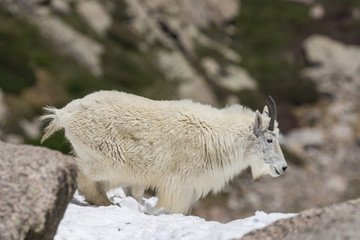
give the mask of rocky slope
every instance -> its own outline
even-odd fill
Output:
[[[265,95],[271,94],[278,102],[280,127],[283,133],[282,144],[290,166],[285,176],[277,179],[266,177],[255,183],[247,172],[238,178],[219,195],[208,197],[197,204],[193,213],[209,219],[225,221],[250,215],[256,210],[290,212],[326,205],[360,196],[359,159],[360,143],[359,119],[360,115],[359,98],[359,46],[360,4],[354,1],[276,1],[229,0],[223,1],[207,0],[195,1],[166,0],[146,1],[140,0],[118,1],[82,0],[20,1],[0,0],[0,139],[9,142],[39,144],[42,126],[37,119],[44,105],[62,106],[70,100],[100,89],[117,89],[157,99],[189,98],[219,107],[239,102],[253,108],[263,108]],[[68,153],[69,147],[59,132],[46,145]]]

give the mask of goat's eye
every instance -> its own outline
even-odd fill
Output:
[[[269,143],[272,143],[274,141],[271,139],[267,139],[268,144]]]

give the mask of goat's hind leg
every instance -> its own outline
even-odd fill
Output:
[[[86,202],[87,202],[93,205],[100,206],[106,206],[113,205],[113,204],[108,198],[106,194],[105,186],[105,182],[97,182],[93,181],[80,170],[78,172],[78,187],[79,193],[85,197]]]
[[[133,197],[140,205],[142,202],[142,200],[144,195],[145,189],[143,187],[137,186],[133,186],[129,187],[123,187],[124,192],[126,196]]]
[[[131,193],[132,197],[136,199],[139,204],[141,204],[144,194],[144,190],[145,191],[143,187],[138,186],[135,186],[131,187]]]

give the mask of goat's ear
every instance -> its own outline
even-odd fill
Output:
[[[255,120],[253,128],[254,134],[258,137],[260,134],[262,130],[262,128],[263,122],[262,117],[259,111],[257,109],[256,112]]]
[[[265,104],[262,114],[267,114],[265,115],[270,116],[268,106],[266,105]]]

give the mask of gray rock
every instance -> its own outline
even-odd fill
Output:
[[[164,51],[159,51],[157,54],[157,62],[160,68],[164,74],[167,80],[177,82],[186,81],[190,81],[195,78],[199,77],[197,73],[192,67],[183,55],[178,52],[174,51],[170,52]]]
[[[78,4],[78,11],[84,19],[98,34],[103,35],[105,34],[106,30],[110,27],[112,23],[112,19],[111,16],[98,1],[91,1],[85,0],[87,1],[80,1]]]
[[[219,64],[212,58],[206,56],[201,63],[207,75],[214,80],[217,85],[225,89],[230,91],[235,92],[246,89],[256,89],[256,82],[249,74],[246,70],[235,65],[230,65],[226,67],[220,68]]]
[[[322,146],[325,142],[325,138],[324,134],[320,129],[314,128],[304,128],[300,129],[296,129],[291,131],[285,138],[285,139],[284,143],[287,148],[296,153],[302,152],[304,148],[309,147],[318,147]]]
[[[32,139],[35,139],[40,138],[41,134],[42,124],[38,117],[36,117],[30,121],[26,119],[21,119],[19,122],[19,124],[26,136]]]
[[[51,8],[37,4],[39,1],[34,0],[30,1],[24,0],[14,1],[4,0],[0,0],[0,5],[17,16],[21,17],[38,28],[43,36],[53,43],[55,47],[63,53],[73,58],[81,64],[85,68],[87,69],[96,76],[100,76],[102,74],[101,61],[101,56],[104,51],[104,47],[97,41],[81,33],[68,24],[63,21],[51,12]]]
[[[164,36],[159,26],[158,22],[160,21],[167,26],[167,28],[176,33],[178,39],[186,51],[192,51],[193,47],[193,40],[201,41],[204,44],[200,38],[205,38],[205,36],[199,31],[199,28],[204,28],[212,24],[219,26],[232,19],[238,14],[239,4],[237,1],[233,0],[215,1],[217,0],[201,0],[196,2],[189,0],[176,0],[170,2],[166,0],[149,1],[135,0],[126,0],[131,15],[135,16],[132,22],[134,28],[148,38],[156,38],[169,47],[169,43],[163,42],[167,40],[167,35]],[[224,45],[220,44],[222,48],[226,48]],[[211,43],[211,39],[206,38]]]
[[[330,94],[338,98],[352,101],[354,97],[358,99],[360,95],[358,90],[360,86],[360,78],[358,73],[360,66],[360,47],[355,45],[347,45],[325,36],[318,35],[314,35],[309,37],[304,41],[303,46],[308,61],[314,63],[315,65],[304,70],[303,74],[313,80],[317,85],[318,91],[325,93]]]
[[[310,8],[309,13],[310,17],[314,19],[322,19],[325,15],[325,9],[323,5],[321,4],[316,4]]]
[[[253,231],[244,236],[241,240],[255,240],[260,239],[264,240],[281,239],[288,240],[309,239],[326,240],[330,239],[334,240],[341,239],[360,239],[360,199],[348,202],[327,207],[320,209],[313,209],[304,211],[292,218],[280,220],[262,229]]]
[[[52,0],[51,2],[51,6],[54,10],[56,12],[64,14],[69,14],[71,10],[69,4],[70,3],[66,0]]]
[[[5,123],[8,116],[8,108],[4,100],[4,95],[2,90],[0,88],[0,127]]]
[[[204,80],[195,70],[189,63],[183,55],[178,52],[174,51],[173,52],[159,51],[157,55],[158,57],[157,61],[160,68],[165,75],[166,79],[179,83],[178,92],[178,97],[184,99],[191,99],[195,101],[203,103],[210,104],[214,106],[219,106],[215,95],[212,90]]]
[[[0,235],[0,239],[4,240],[11,239],[53,239],[59,223],[63,216],[67,205],[71,198],[76,188],[76,168],[73,158],[54,151],[39,147],[34,147],[23,145],[16,145],[0,142]]]
[[[328,37],[319,35],[313,35],[306,39],[303,44],[304,49],[306,53],[307,59],[312,62],[321,64],[321,66],[312,69],[319,72],[321,70],[329,72],[335,72],[341,70],[341,74],[347,75],[351,75],[357,72],[358,67],[360,63],[359,57],[360,55],[360,47],[351,45],[346,45],[338,41],[332,39]]]
[[[19,135],[14,133],[9,133],[11,134],[4,134],[3,133],[2,140],[8,143],[16,144],[20,144],[24,143],[24,137],[23,137]]]
[[[210,57],[206,57],[202,59],[201,64],[207,74],[212,77],[216,76],[221,70],[220,66],[219,65],[216,60]]]
[[[330,131],[333,138],[334,138],[338,141],[345,142],[350,142],[354,140],[354,131],[349,125],[345,124],[337,124],[332,127]]]
[[[187,81],[180,84],[178,88],[178,94],[180,98],[185,99],[191,99],[197,102],[203,103],[205,104],[209,104],[213,106],[218,106],[218,103],[216,98],[210,87],[203,81],[201,81],[201,78],[195,78],[191,81]]]
[[[132,29],[144,37],[146,43],[150,45],[154,43],[159,43],[166,48],[166,52],[161,50],[157,55],[156,63],[165,75],[167,79],[179,81],[178,98],[190,98],[196,101],[218,105],[215,94],[211,89],[208,79],[199,72],[193,60],[197,53],[196,49],[200,46],[204,48],[213,50],[221,54],[223,58],[232,63],[232,66],[226,68],[227,77],[222,77],[218,85],[236,92],[241,88],[256,85],[252,82],[246,81],[244,72],[235,65],[240,61],[240,57],[238,53],[224,44],[208,37],[199,29],[212,24],[220,26],[229,20],[233,19],[238,12],[239,5],[237,1],[229,0],[219,2],[214,0],[188,1],[177,0],[171,2],[164,0],[153,1],[127,0],[128,12],[133,18],[130,24]],[[217,79],[219,74],[215,74],[214,79]],[[238,77],[242,77],[240,82]],[[198,97],[199,93],[203,96]]]
[[[247,89],[247,90],[251,89],[252,90],[256,89],[257,86],[255,81],[249,74],[245,69],[235,66],[229,66],[224,69],[226,73],[224,76],[218,76],[218,81],[217,81],[220,86],[230,91],[236,92],[238,91]]]
[[[55,46],[65,54],[73,58],[95,75],[98,76],[102,74],[101,61],[101,55],[104,51],[104,47],[100,43],[89,37],[77,31],[73,28],[58,18],[49,14],[44,16],[35,18],[34,17],[33,22],[39,29],[44,36],[45,37],[53,42]]]

